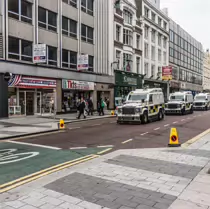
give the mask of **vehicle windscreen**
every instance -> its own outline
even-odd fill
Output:
[[[131,94],[130,96],[129,94],[128,101],[141,101],[146,100],[147,96],[146,94]]]
[[[184,95],[172,95],[171,97],[170,95],[170,100],[175,101],[183,101],[184,99]]]
[[[196,95],[195,100],[206,100],[206,96],[197,96]]]

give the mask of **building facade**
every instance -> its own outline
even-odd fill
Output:
[[[109,51],[111,45],[113,45],[112,25],[108,24],[109,18],[109,11],[113,9],[113,2],[100,0],[5,0],[0,0],[0,73],[8,72],[14,74],[9,82],[9,107],[11,115],[18,114],[24,115],[39,114],[49,111],[49,106],[53,106],[57,112],[66,112],[76,110],[76,102],[80,97],[88,98],[92,96],[95,108],[97,100],[101,97],[107,97],[112,98],[114,93],[113,85],[115,81],[111,63],[113,63],[113,53]],[[33,64],[33,48],[35,44],[46,44],[47,58],[46,63],[42,64]],[[77,62],[78,56],[83,54],[88,55],[89,65],[88,70],[82,71],[78,71]],[[113,107],[113,102],[110,98],[110,107]]]
[[[206,92],[210,92],[210,55],[209,50],[206,50],[205,54],[204,52],[203,68],[203,91]]]
[[[143,69],[142,73],[145,77],[144,81],[144,85],[151,87],[160,87],[163,89],[165,98],[167,98],[168,93],[168,88],[169,86],[168,81],[162,81],[162,68],[168,66],[169,62],[168,63],[169,57],[169,19],[165,13],[160,10],[160,1],[144,0],[142,2],[140,15],[142,16],[143,26],[144,30],[143,31]]]
[[[182,90],[190,90],[194,94],[202,91],[202,85],[203,63],[203,48],[201,43],[196,40],[189,34],[177,24],[172,20],[170,20],[170,35],[169,62],[173,69],[172,71],[173,75],[173,79],[170,85],[170,91],[172,92]]]
[[[115,73],[115,105],[119,105],[125,98],[129,92],[138,88],[142,88],[142,78],[140,74],[142,73],[142,25],[136,15],[137,11],[137,6],[135,0],[122,0],[115,6],[114,13],[114,29],[113,27],[114,35],[114,56],[113,69]],[[112,24],[112,22],[109,23]]]

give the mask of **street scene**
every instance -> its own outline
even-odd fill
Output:
[[[0,209],[210,209],[210,40],[209,36],[210,28],[206,21],[210,19],[210,0],[199,1],[193,0],[29,0],[0,0]]]

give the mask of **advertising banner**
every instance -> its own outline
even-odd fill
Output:
[[[162,80],[166,81],[171,80],[172,80],[172,67],[170,66],[165,66],[167,67],[162,67]]]
[[[46,63],[46,44],[35,44],[33,47],[33,63],[37,64],[40,63]]]
[[[94,90],[94,82],[79,81],[71,80],[64,80],[66,79],[62,80],[62,88],[64,89],[68,89],[83,90]]]
[[[78,59],[77,61],[78,65],[77,63],[77,69],[80,70],[88,70],[89,66],[88,57],[87,53],[86,55],[78,55]]]

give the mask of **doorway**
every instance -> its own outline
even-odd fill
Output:
[[[36,92],[24,91],[20,91],[19,94],[19,103],[21,107],[21,115],[34,115],[34,93]]]

